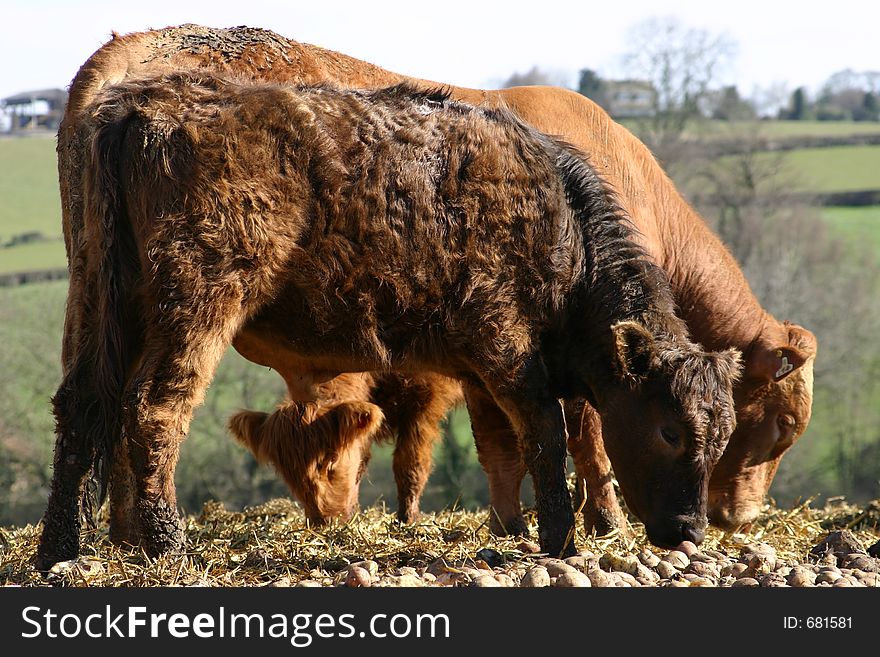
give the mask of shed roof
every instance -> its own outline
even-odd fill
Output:
[[[58,105],[66,103],[68,95],[67,91],[58,88],[50,89],[27,91],[16,94],[3,99],[4,104],[8,106],[13,105],[25,105],[37,101],[44,101]]]

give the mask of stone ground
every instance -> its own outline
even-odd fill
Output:
[[[188,544],[182,553],[151,559],[136,549],[115,547],[107,539],[106,518],[99,518],[96,529],[83,532],[81,557],[56,565],[46,577],[36,573],[31,565],[39,536],[39,526],[0,528],[0,584],[15,586],[160,586],[439,587],[458,586],[491,587],[880,587],[880,500],[861,506],[839,502],[817,509],[805,504],[787,510],[768,504],[759,520],[744,532],[730,534],[711,529],[701,547],[685,541],[675,550],[661,550],[647,543],[641,524],[632,525],[629,539],[618,535],[598,537],[576,533],[579,555],[562,560],[543,555],[532,539],[493,537],[486,528],[488,512],[447,511],[425,515],[418,524],[402,525],[381,507],[368,508],[351,521],[320,528],[310,527],[298,506],[288,500],[275,500],[240,512],[228,512],[220,503],[207,503],[200,515],[184,518]],[[536,535],[535,518],[531,517],[532,536]]]

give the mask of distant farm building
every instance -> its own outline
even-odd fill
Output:
[[[10,133],[18,133],[32,131],[56,131],[61,120],[67,100],[68,95],[65,90],[56,88],[24,92],[2,99],[0,105],[7,118],[7,128]]]
[[[608,112],[615,118],[642,118],[651,116],[655,113],[656,101],[656,91],[650,82],[638,80],[603,80],[603,90]]]

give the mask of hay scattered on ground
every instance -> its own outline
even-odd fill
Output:
[[[405,585],[426,573],[469,573],[468,577],[423,578],[422,584],[470,584],[477,578],[475,571],[509,575],[514,585],[545,555],[533,553],[537,546],[522,538],[495,538],[487,529],[488,512],[442,511],[424,516],[418,524],[402,525],[380,506],[365,509],[348,523],[336,522],[320,528],[310,526],[298,505],[280,498],[240,512],[227,511],[221,503],[208,502],[198,516],[188,516],[184,520],[188,548],[181,554],[149,558],[140,550],[118,547],[109,542],[105,517],[97,528],[83,532],[80,558],[56,568],[47,578],[34,571],[32,564],[39,538],[39,526],[0,528],[0,585],[144,587],[144,586],[289,586],[305,581],[313,585],[337,586],[351,579],[352,565],[366,560],[372,583],[396,581]],[[700,551],[705,554],[715,553],[720,565],[727,556],[732,563],[743,553],[743,547],[761,542],[774,548],[778,562],[792,566],[810,562],[810,550],[833,530],[848,529],[866,549],[880,538],[880,500],[859,507],[840,500],[817,509],[808,502],[787,510],[770,504],[747,532],[727,534],[711,527]],[[641,552],[643,563],[648,550],[662,559],[668,552],[651,546],[640,523],[632,526],[633,538],[587,536],[579,529],[576,537],[578,547],[587,558],[600,559],[604,555],[631,557]],[[535,516],[528,516],[533,537],[537,535]],[[607,556],[604,563],[617,563]]]

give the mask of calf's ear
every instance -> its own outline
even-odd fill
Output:
[[[732,348],[723,351],[715,352],[711,354],[717,367],[722,371],[722,374],[732,382],[736,382],[741,377],[743,370],[743,361],[741,352],[738,349]]]
[[[656,348],[653,336],[646,328],[636,322],[624,321],[616,324],[611,327],[614,340],[614,366],[617,373],[625,380],[637,384],[649,375],[656,356]]]

